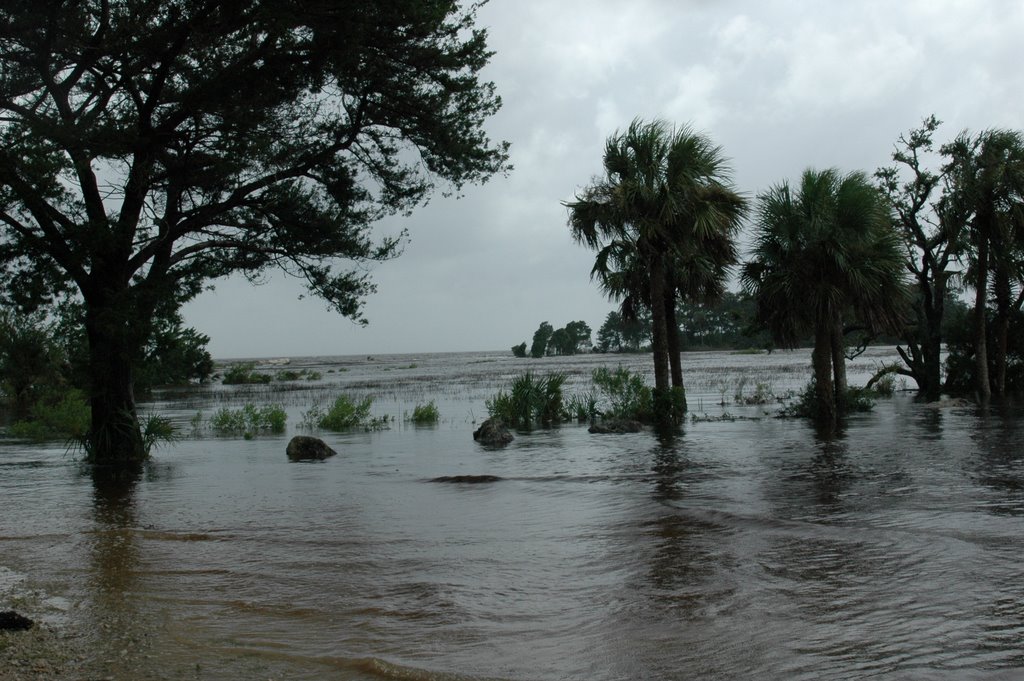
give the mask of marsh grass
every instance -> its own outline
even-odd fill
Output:
[[[270,405],[259,407],[252,404],[246,404],[239,409],[221,408],[209,420],[210,428],[218,435],[242,435],[249,439],[261,433],[268,433],[279,434],[285,431],[287,415],[284,409],[278,405]]]
[[[416,405],[411,415],[406,412],[404,420],[419,425],[423,425],[436,424],[440,418],[440,414],[435,402],[432,400],[425,404]]]
[[[317,403],[304,413],[300,425],[306,428],[322,428],[327,430],[340,431],[355,429],[374,430],[384,430],[390,420],[388,416],[372,417],[370,411],[373,401],[372,397],[367,396],[360,400],[355,400],[347,395],[338,395],[331,406],[325,410]]]

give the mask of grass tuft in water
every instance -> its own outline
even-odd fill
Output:
[[[407,412],[405,416],[405,420],[419,425],[423,425],[434,424],[438,422],[440,417],[439,412],[433,400],[425,404],[416,406],[410,416]]]
[[[249,439],[262,432],[267,432],[277,434],[284,432],[287,419],[287,414],[280,405],[270,405],[263,407],[257,407],[252,404],[247,404],[239,409],[220,408],[209,420],[210,427],[216,433],[222,435],[242,435]]]
[[[340,431],[361,428],[367,430],[381,430],[386,428],[389,420],[388,416],[370,417],[370,410],[374,399],[368,396],[357,402],[346,395],[339,395],[331,406],[325,411],[319,404],[315,404],[304,414],[300,425],[310,428],[321,428],[329,430]]]

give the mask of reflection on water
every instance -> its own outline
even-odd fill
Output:
[[[496,679],[911,679],[1018,678],[1024,671],[1024,593],[1020,557],[1024,544],[1024,460],[1021,409],[934,408],[900,395],[825,438],[803,422],[764,418],[761,408],[728,407],[745,420],[690,423],[676,437],[591,435],[576,425],[524,434],[504,450],[485,450],[472,441],[473,418],[484,414],[482,400],[520,365],[470,355],[356,363],[320,391],[390,386],[375,408],[400,414],[441,380],[470,387],[437,400],[445,420],[433,430],[396,426],[381,433],[326,434],[339,456],[318,464],[290,464],[284,454],[287,437],[185,440],[164,451],[138,475],[118,480],[86,475],[58,449],[1,445],[0,571],[71,605],[40,615],[72,631],[88,654],[82,678]],[[764,358],[703,354],[690,367],[691,402],[711,403],[722,377],[763,370]],[[173,416],[195,413],[196,401],[226,399],[220,388],[166,397],[158,407]],[[544,361],[541,366],[585,377],[597,359]],[[498,476],[488,484],[430,482],[443,476]],[[780,385],[807,377],[779,370]]]

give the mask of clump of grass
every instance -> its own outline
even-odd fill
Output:
[[[735,396],[735,402],[739,404],[750,405],[763,405],[775,402],[777,398],[775,396],[770,383],[766,382],[757,382],[754,391],[751,395],[745,395],[743,390],[746,382],[746,377],[740,378]]]
[[[653,417],[653,401],[652,390],[645,382],[643,376],[620,366],[615,371],[604,367],[593,370],[592,379],[601,396],[604,407],[600,412],[605,419],[627,419],[650,423]]]
[[[490,417],[500,419],[510,428],[531,429],[535,424],[548,425],[564,420],[565,412],[563,406],[562,387],[566,379],[566,374],[556,373],[541,377],[536,377],[529,371],[514,378],[507,392],[503,390],[485,402]]]
[[[70,389],[63,392],[45,397],[31,406],[28,419],[14,422],[9,428],[9,434],[14,437],[38,442],[56,439],[84,440],[90,425],[90,408],[82,392],[76,389]]]
[[[278,434],[284,432],[287,419],[287,415],[282,407],[275,405],[260,407],[250,404],[246,404],[240,409],[221,408],[209,419],[210,426],[216,433],[224,435],[240,434],[249,439],[260,433],[265,432]]]
[[[222,380],[223,384],[227,385],[250,384],[264,384],[268,383],[273,379],[270,375],[255,371],[255,363],[240,363],[229,366],[224,372]]]
[[[360,428],[367,430],[381,430],[386,428],[389,420],[388,416],[371,417],[370,414],[373,398],[368,396],[357,402],[346,395],[339,395],[331,407],[325,410],[317,404],[313,405],[303,416],[302,425],[306,427],[314,427],[338,431]]]
[[[592,390],[581,393],[575,393],[568,398],[565,405],[566,412],[571,418],[575,418],[579,422],[595,421],[601,413],[598,408],[598,396],[596,392]]]
[[[440,417],[439,411],[432,399],[431,401],[425,404],[416,406],[411,415],[406,413],[405,420],[420,425],[434,424],[438,422]]]

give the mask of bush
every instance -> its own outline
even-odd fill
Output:
[[[406,417],[406,420],[414,423],[418,425],[434,424],[439,421],[439,412],[433,400],[423,405],[417,405],[414,409],[412,415]]]
[[[261,432],[281,433],[285,431],[287,416],[283,408],[277,405],[271,405],[263,407],[257,407],[251,404],[246,404],[240,409],[234,409],[223,408],[216,412],[210,420],[210,427],[219,434],[241,434],[248,438],[252,437]]]
[[[548,425],[561,421],[565,416],[562,401],[562,387],[566,379],[565,374],[557,373],[537,378],[530,372],[526,372],[514,378],[508,392],[500,391],[493,397],[485,401],[490,417],[501,419],[507,427],[529,429],[535,424]]]
[[[780,411],[780,415],[807,418],[818,418],[821,412],[816,393],[816,383],[813,378],[798,395],[795,402],[784,409]],[[871,411],[874,405],[874,398],[878,396],[875,390],[861,387],[848,387],[844,396],[837,401],[837,410],[840,415],[844,414]]]
[[[370,430],[380,430],[387,427],[388,416],[370,417],[370,409],[374,400],[368,396],[359,401],[354,401],[346,395],[339,395],[332,406],[325,412],[318,405],[314,405],[304,416],[303,425],[338,431],[359,428]]]
[[[652,389],[644,382],[644,377],[621,366],[614,370],[603,367],[593,371],[592,379],[601,395],[603,408],[601,412],[602,416],[609,419],[627,419],[650,423],[653,418],[653,400]]]
[[[224,372],[222,382],[226,385],[251,384],[264,384],[268,383],[273,379],[270,375],[257,372],[254,363],[240,363],[228,367]]]
[[[289,369],[276,372],[273,378],[277,381],[297,381],[301,380],[314,381],[318,380],[322,377],[322,373],[308,369],[295,370]]]
[[[77,440],[84,440],[90,426],[90,408],[81,391],[70,389],[59,395],[52,395],[43,398],[30,406],[28,419],[17,421],[10,426],[9,433],[16,438],[41,441],[63,438]]]

